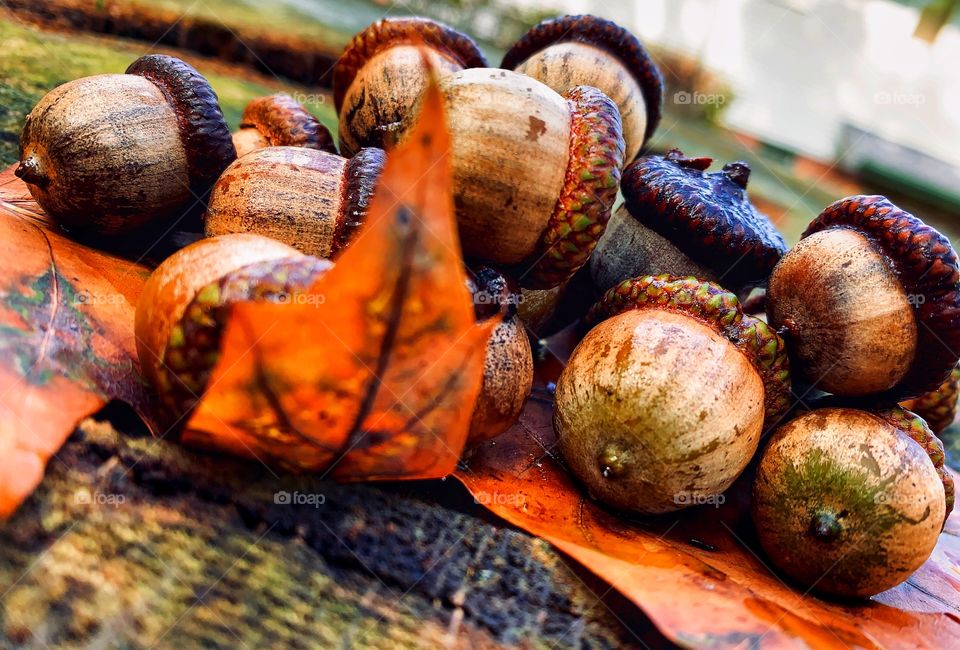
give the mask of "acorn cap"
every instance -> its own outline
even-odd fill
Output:
[[[506,276],[496,269],[486,266],[477,266],[470,269],[466,279],[467,287],[471,294],[474,304],[474,313],[477,321],[481,321],[501,314],[504,321],[516,315],[519,298],[519,289],[516,282]]]
[[[165,55],[152,54],[140,57],[127,68],[126,73],[143,76],[162,90],[176,113],[182,142],[185,150],[190,180],[191,189],[198,198],[204,198],[225,168],[237,157],[231,134],[224,119],[216,94],[205,78],[187,63],[177,58]]]
[[[201,288],[186,308],[180,321],[174,325],[164,352],[161,382],[158,392],[168,415],[177,418],[191,411],[204,392],[213,369],[219,359],[221,336],[233,304],[248,301],[291,302],[299,290],[308,290],[320,276],[332,267],[331,263],[322,259],[306,256],[266,260],[241,267]]]
[[[903,408],[913,412],[923,418],[934,433],[938,434],[952,424],[957,415],[958,397],[958,391],[960,391],[960,368],[954,368],[950,377],[938,388],[913,399],[901,402]]]
[[[945,454],[942,441],[933,433],[922,418],[915,414],[898,406],[887,408],[870,409],[872,412],[896,428],[919,444],[927,453],[933,463],[938,475],[943,483],[946,503],[944,525],[953,509],[955,501],[955,488],[953,480],[945,466]]]
[[[728,163],[721,171],[705,172],[712,162],[711,158],[687,158],[679,149],[673,149],[664,156],[649,156],[639,159],[624,171],[621,189],[628,212],[641,223],[667,239],[695,262],[716,271],[724,284],[737,287],[764,282],[786,249],[785,241],[770,220],[753,206],[745,192],[751,168],[744,162]]]
[[[913,215],[899,208],[884,196],[858,195],[839,200],[830,205],[808,226],[801,238],[826,230],[841,228],[851,229],[863,236],[877,248],[902,286],[917,320],[917,345],[913,362],[903,379],[887,391],[892,395],[917,395],[936,389],[948,378],[960,358],[960,264],[956,253],[948,239]]]
[[[791,404],[789,361],[784,340],[763,321],[743,313],[741,305],[734,294],[713,283],[690,277],[684,278],[668,275],[651,276],[647,275],[624,281],[606,292],[599,302],[592,307],[586,317],[588,323],[595,324],[617,314],[633,309],[657,309],[677,312],[689,316],[706,325],[726,338],[745,354],[762,379],[765,391],[765,429],[776,426]]]
[[[611,99],[597,89],[587,86],[576,86],[563,93],[571,108],[571,133],[569,160],[561,192],[533,259],[533,267],[521,276],[520,281],[525,288],[545,289],[557,286],[568,280],[585,264],[605,229],[619,187],[625,147],[618,108]]]
[[[333,73],[333,88],[335,109],[339,115],[346,93],[360,69],[371,59],[381,52],[398,45],[423,45],[436,50],[448,58],[458,62],[465,68],[487,67],[488,63],[476,43],[468,36],[449,26],[427,18],[417,17],[387,18],[375,22],[353,37],[338,61]]]
[[[362,149],[347,162],[344,172],[343,198],[341,212],[334,235],[334,250],[339,251],[349,243],[364,221],[378,181],[382,172],[386,159],[386,153],[381,149],[371,147]]]
[[[271,146],[297,146],[321,150],[333,154],[337,153],[333,137],[329,130],[302,105],[287,94],[276,94],[254,99],[245,107],[240,124],[240,128],[254,128],[264,136]]]
[[[620,59],[641,88],[647,113],[647,120],[644,142],[648,140],[659,124],[662,112],[664,81],[660,71],[644,47],[631,32],[608,20],[590,15],[570,15],[546,20],[529,30],[504,56],[500,67],[512,70],[539,51],[553,44],[563,42],[577,42],[597,47]]]

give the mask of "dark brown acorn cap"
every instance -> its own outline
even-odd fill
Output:
[[[934,433],[938,434],[952,424],[956,417],[958,404],[958,391],[960,391],[960,368],[954,368],[950,377],[938,389],[926,393],[916,398],[901,402],[902,407],[917,414],[924,419]]]
[[[265,137],[271,146],[297,146],[321,150],[333,154],[337,153],[333,137],[329,130],[301,104],[286,94],[277,94],[254,99],[244,109],[240,128],[255,128]]]
[[[952,511],[955,503],[955,486],[953,480],[945,466],[945,453],[942,441],[933,433],[923,419],[915,414],[898,406],[893,407],[870,409],[874,413],[898,429],[920,445],[929,456],[944,486],[946,505],[944,524]]]
[[[810,225],[803,234],[802,238],[818,232],[838,228],[846,228],[858,232],[875,246],[899,280],[912,307],[917,321],[917,346],[913,362],[903,379],[888,391],[889,395],[914,396],[936,389],[948,378],[960,358],[960,262],[948,239],[916,217],[900,209],[885,197],[858,195],[839,200],[827,207]]]
[[[168,417],[178,418],[192,410],[205,390],[218,359],[222,333],[232,305],[247,301],[291,302],[298,292],[308,290],[316,280],[333,265],[326,260],[305,256],[298,256],[264,261],[241,267],[200,289],[186,308],[180,321],[175,324],[164,352],[162,378],[164,385],[158,392]]]
[[[231,134],[225,121],[215,93],[205,78],[187,63],[177,58],[165,55],[151,54],[139,58],[127,68],[126,73],[144,77],[161,89],[177,115],[181,139],[186,153],[191,189],[196,196],[203,200],[224,169],[237,157]]]
[[[388,48],[399,45],[423,45],[436,50],[448,58],[460,63],[464,68],[487,67],[488,63],[476,43],[468,36],[449,26],[427,18],[413,17],[380,19],[355,36],[346,47],[335,67],[333,74],[334,109],[339,113],[346,93],[361,68],[372,58]]]
[[[648,156],[637,160],[624,171],[621,189],[628,212],[644,225],[667,239],[695,262],[715,271],[722,284],[736,288],[764,283],[786,249],[784,240],[771,221],[754,207],[747,195],[746,188],[751,168],[743,161],[726,164],[722,171],[705,172],[712,162],[711,158],[688,158],[675,148],[663,156]]]
[[[701,322],[725,337],[747,356],[763,381],[765,392],[765,411],[764,430],[777,426],[790,405],[791,387],[788,356],[784,340],[763,321],[743,313],[740,302],[734,294],[716,284],[691,277],[684,278],[670,275],[648,275],[624,281],[608,290],[597,304],[591,308],[586,317],[587,323],[592,325],[620,313],[633,309],[661,309],[679,312]]]
[[[577,42],[598,47],[621,60],[641,88],[647,113],[647,121],[644,142],[648,140],[657,127],[661,118],[664,89],[664,82],[661,72],[635,35],[611,21],[591,15],[570,15],[546,20],[529,30],[504,56],[500,67],[512,70],[536,53],[555,43],[566,42]]]
[[[561,94],[571,107],[571,132],[569,160],[561,192],[529,270],[520,277],[520,282],[525,288],[546,289],[556,287],[570,279],[588,260],[606,227],[620,183],[625,147],[619,113],[613,101],[598,89],[587,86],[576,86]]]
[[[350,241],[365,220],[369,205],[386,160],[386,155],[383,150],[371,147],[362,149],[354,156],[347,161],[344,171],[342,210],[341,218],[337,220],[336,229],[334,233],[333,248],[335,252],[343,249]]]
[[[519,289],[515,281],[494,268],[486,266],[474,266],[469,270],[466,282],[474,303],[475,318],[479,321],[485,320],[501,313],[504,321],[515,315],[520,298]]]

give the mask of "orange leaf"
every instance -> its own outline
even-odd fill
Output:
[[[453,214],[449,144],[440,95],[434,83],[425,96],[419,125],[401,146],[390,153],[365,224],[353,244],[297,304],[244,303],[234,307],[223,336],[222,353],[207,390],[183,432],[184,442],[219,448],[289,467],[317,471],[327,469],[334,476],[344,480],[439,477],[452,472],[465,442],[472,408],[480,387],[485,343],[497,319],[477,326],[462,267]]]
[[[8,517],[39,484],[47,461],[57,452],[78,422],[114,398],[125,400],[141,412],[146,412],[146,392],[140,376],[134,342],[133,323],[134,307],[148,272],[144,266],[82,246],[62,235],[31,198],[25,185],[13,175],[12,167],[0,174],[0,379],[0,518]]]
[[[908,581],[863,603],[822,600],[773,573],[758,546],[748,512],[749,476],[745,476],[726,493],[726,502],[719,507],[702,506],[659,517],[632,520],[611,512],[591,500],[558,461],[551,405],[530,399],[519,422],[500,437],[475,449],[468,463],[455,474],[479,502],[501,518],[545,540],[586,567],[640,607],[666,636],[684,646],[719,648],[874,648],[878,647],[933,648],[956,647],[960,631],[960,517],[954,512],[931,558]]]

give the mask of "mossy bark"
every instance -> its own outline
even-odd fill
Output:
[[[195,453],[146,434],[124,410],[110,407],[126,434],[107,421],[86,420],[51,462],[41,488],[0,531],[0,647],[74,647],[78,646],[163,647],[229,646],[250,647],[484,647],[521,644],[531,647],[661,647],[666,644],[635,609],[607,593],[607,587],[572,569],[544,543],[488,519],[455,481],[376,486],[344,485],[274,473],[259,464]],[[276,493],[308,495],[300,505],[277,503]]]

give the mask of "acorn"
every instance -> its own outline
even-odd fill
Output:
[[[502,321],[494,328],[486,347],[482,385],[472,414],[467,443],[474,444],[491,439],[504,432],[516,422],[531,391],[533,378],[533,363],[531,347],[523,324],[516,313],[520,295],[516,286],[497,271],[487,266],[476,270],[468,280],[478,322],[502,313]]]
[[[203,239],[176,252],[157,267],[146,281],[136,309],[135,328],[138,355],[143,373],[156,392],[161,408],[161,416],[173,426],[182,422],[202,396],[219,355],[220,337],[232,304],[243,301],[262,300],[277,302],[296,300],[299,293],[306,292],[318,278],[333,265],[328,261],[306,256],[285,244],[259,235],[242,233]]]
[[[588,87],[575,87],[562,96],[533,79],[505,70],[469,69],[441,79],[452,142],[453,191],[461,243],[466,257],[513,269],[522,288],[548,289],[564,283],[585,263],[603,231],[617,193],[623,157],[623,141],[617,108],[601,91]]]
[[[443,76],[466,68],[488,66],[485,57],[471,38],[447,25],[426,18],[405,17],[381,19],[353,37],[334,67],[333,76],[334,103],[339,119],[340,148],[344,155],[352,155],[364,147],[387,148],[395,143],[397,135],[410,127],[417,114],[414,109],[427,85],[423,55],[437,75]]]
[[[744,314],[735,295],[714,284],[693,278],[646,276],[624,282],[609,291],[586,317],[597,324],[578,345],[556,384],[554,424],[565,463],[595,498],[617,509],[649,514],[673,511],[686,506],[710,502],[729,487],[752,459],[765,426],[775,424],[789,405],[790,385],[788,361],[783,340],[762,322]]]
[[[754,207],[746,191],[751,168],[744,162],[728,163],[721,171],[707,172],[712,158],[688,158],[677,148],[662,156],[649,156],[639,159],[624,170],[621,190],[625,201],[613,215],[591,259],[591,275],[598,290],[604,291],[626,279],[647,274],[690,275],[717,282],[745,298],[752,287],[763,285],[786,249],[783,238],[769,219]]]
[[[385,161],[384,151],[372,148],[363,149],[349,160],[318,149],[284,146],[273,146],[255,150],[232,163],[213,187],[204,220],[206,236],[245,232],[260,234],[279,240],[309,255],[326,258],[334,256],[346,246],[362,224]]]
[[[620,112],[625,143],[625,160],[633,161],[654,132],[661,118],[664,84],[661,72],[639,41],[631,32],[610,21],[591,15],[568,15],[546,20],[529,30],[504,56],[501,67],[525,74],[542,82],[560,93],[579,85],[588,85],[598,88],[613,100]]]
[[[808,226],[799,243],[783,257],[771,274],[767,294],[768,322],[785,336],[795,359],[794,368],[814,387],[836,395],[896,401],[915,397],[939,387],[949,376],[960,357],[960,275],[956,253],[946,237],[881,196],[851,196],[831,204]]]
[[[275,146],[289,146],[310,148],[333,154],[337,153],[333,137],[329,130],[301,104],[286,94],[277,94],[253,99],[245,108],[241,119],[240,128],[232,136],[238,157],[261,148]]]
[[[925,393],[919,397],[902,402],[901,406],[923,418],[934,433],[938,434],[952,424],[956,417],[958,400],[958,387],[960,387],[960,368],[955,367],[948,379],[935,390]]]
[[[231,136],[213,90],[202,76],[186,62],[166,55],[146,55],[133,62],[124,74],[95,75],[68,82],[45,95],[27,117],[20,139],[20,162],[15,174],[29,186],[30,193],[43,209],[63,227],[75,233],[112,236],[129,233],[147,226],[172,227],[188,212],[203,204],[211,186],[236,156]]]
[[[943,447],[920,418],[896,406],[871,412],[849,408],[820,408],[792,420],[774,433],[760,460],[753,489],[752,513],[761,545],[774,564],[805,587],[827,594],[849,597],[867,597],[886,590],[907,579],[931,555],[953,502],[953,482],[943,469]]]

